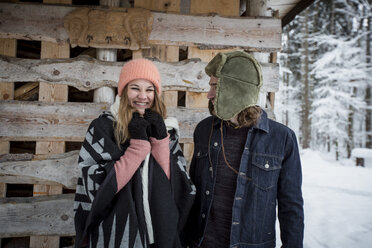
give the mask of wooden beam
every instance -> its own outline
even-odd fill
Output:
[[[24,99],[24,96],[35,90],[39,85],[39,83],[37,82],[29,82],[31,83],[27,83],[16,89],[14,93],[14,97],[16,100],[20,100]]]
[[[195,46],[205,49],[242,48],[253,51],[279,51],[281,48],[281,24],[280,20],[271,18],[249,18],[243,17],[231,18],[216,16],[188,15],[152,12],[154,22],[152,28],[149,38],[149,44],[156,45]],[[63,26],[63,17],[72,11],[80,7],[46,5],[24,4],[0,3],[0,8],[2,11],[0,14],[0,38],[11,38],[31,40],[39,40],[63,43],[68,42],[68,36],[66,31]],[[101,48],[113,48],[108,44],[98,46]],[[126,9],[115,8],[116,11],[126,11]],[[124,46],[115,48],[128,48]],[[95,9],[103,9],[96,6]]]
[[[71,236],[75,235],[74,222],[73,204],[74,194],[62,194],[64,195],[32,197],[12,198],[4,198],[0,199],[0,222],[2,223],[0,226],[0,238],[9,237],[21,237],[33,235],[46,235],[67,236]],[[38,246],[42,248],[46,246]]]
[[[23,160],[9,161],[0,162],[0,182],[5,183],[18,183],[45,184],[59,186],[63,185],[65,187],[69,189],[75,189],[79,173],[77,164],[78,158],[78,151],[73,151],[71,152],[55,155],[47,155],[44,160],[34,160],[37,156],[33,155],[31,158],[27,158]]]
[[[309,6],[315,1],[313,0],[300,0],[295,7],[290,10],[282,19],[282,28],[286,26],[288,24],[301,12]]]
[[[193,14],[197,13],[200,14],[217,13],[223,16],[239,16],[240,2],[239,0],[203,0],[204,1],[196,0],[190,0],[190,13]]]
[[[60,85],[62,84],[72,86],[82,91],[87,91],[105,86],[116,87],[119,74],[124,62],[110,62],[102,61],[86,56],[80,56],[76,58],[64,59],[45,59],[37,60],[14,58],[4,56],[0,56],[0,84],[17,81],[26,82],[34,82],[36,81],[48,83],[54,85]],[[162,86],[162,91],[174,91],[179,90],[193,92],[207,92],[209,89],[209,79],[204,70],[208,62],[201,62],[200,59],[192,59],[179,62],[162,62],[154,61],[161,74]],[[260,90],[264,92],[274,92],[278,90],[279,84],[279,64],[262,63],[263,77],[264,84]],[[214,53],[208,52],[211,50],[197,50],[202,52],[207,51],[208,55],[203,56],[203,60],[207,61]],[[198,56],[194,51],[193,57]]]
[[[4,55],[14,57],[16,56],[17,46],[17,41],[14,39],[0,39],[0,55]],[[0,100],[10,100],[14,99],[14,84],[11,80],[10,82],[4,83],[0,83]],[[9,141],[0,142],[0,154],[5,154],[9,153],[10,149],[10,145]],[[0,183],[0,197],[6,197],[7,185],[3,183]],[[1,239],[0,241],[0,246],[1,244]]]
[[[170,12],[177,13],[180,11],[180,0],[160,0],[156,1],[150,0],[135,0],[134,2],[134,6],[137,8],[142,8],[151,10],[156,11]]]
[[[20,141],[83,141],[89,124],[93,119],[97,118],[103,110],[108,110],[110,104],[92,103],[74,103],[70,102],[64,103],[51,103],[11,101],[2,101],[0,104],[0,141],[9,141],[7,140]],[[196,124],[201,120],[209,115],[208,109],[188,109],[179,107],[168,108],[168,116],[172,116],[177,118],[180,126],[181,142],[192,142],[193,132]]]
[[[41,82],[39,84],[39,101],[48,102],[66,102],[68,99],[68,85],[51,85],[47,83]],[[49,58],[69,58],[70,54],[70,48],[69,44],[59,44],[54,42],[42,41],[41,44],[41,52],[40,56],[42,59]],[[35,154],[56,154],[65,152],[65,141],[51,141],[47,140],[45,141],[40,141],[36,142]],[[46,247],[53,248],[59,248],[60,238],[57,234],[53,236],[30,236],[30,248]],[[64,188],[60,185],[34,184],[33,189],[33,196],[53,195],[62,194]],[[49,2],[55,1],[54,0],[50,0]]]

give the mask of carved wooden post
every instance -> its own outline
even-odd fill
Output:
[[[94,93],[94,102],[102,102],[113,103],[115,98],[115,89],[110,87],[102,87],[100,88],[95,90]],[[109,61],[113,62],[117,61],[117,49],[108,49],[98,48],[97,51],[97,59],[104,61]],[[113,7],[119,7],[120,5],[120,0],[100,0],[100,5],[104,6]]]

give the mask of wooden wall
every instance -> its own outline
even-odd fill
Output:
[[[162,77],[163,97],[168,109],[168,115],[179,119],[182,145],[186,159],[190,162],[193,149],[193,130],[198,122],[209,115],[207,108],[208,76],[204,73],[204,68],[208,61],[220,51],[240,50],[274,52],[280,50],[280,21],[274,18],[247,18],[239,17],[240,1],[213,0],[203,1],[191,0],[186,8],[180,0],[155,1],[147,0],[134,0],[134,6],[151,10],[157,20],[161,19],[177,30],[183,22],[173,23],[176,19],[194,20],[202,28],[191,33],[187,30],[178,34],[170,34],[154,21],[152,34],[150,36],[150,48],[132,51],[118,46],[118,53],[122,60],[117,62],[100,61],[89,55],[94,54],[95,48],[71,48],[60,26],[64,26],[57,14],[52,18],[49,13],[58,13],[62,16],[79,7],[69,6],[70,0],[61,2],[48,0],[48,3],[58,3],[66,5],[33,5],[0,3],[0,22],[7,25],[0,25],[0,221],[0,236],[4,248],[18,241],[18,247],[65,247],[72,246],[74,233],[73,220],[73,196],[78,174],[77,162],[79,149],[89,123],[103,111],[108,109],[110,104],[93,102],[92,91],[101,87],[116,87],[118,75],[123,64],[131,58],[155,58]],[[265,93],[278,91],[279,69],[276,63],[262,63],[264,83],[261,91]],[[29,42],[39,42],[40,52],[36,57],[17,56],[18,44],[32,44]],[[214,23],[214,27],[221,31],[201,39],[207,21]],[[16,10],[29,22],[19,22],[19,18],[14,18]],[[248,31],[241,32],[242,36],[238,40],[233,34],[241,31],[248,26]],[[182,28],[189,29],[188,20]],[[206,17],[207,13],[218,13],[212,16]],[[30,15],[22,14],[30,10]],[[34,25],[38,20],[42,25]],[[76,57],[77,54],[89,54]]]

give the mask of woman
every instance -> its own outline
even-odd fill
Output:
[[[118,96],[109,111],[103,113],[90,124],[79,157],[79,166],[81,173],[77,186],[74,205],[76,237],[75,247],[180,247],[179,232],[184,225],[195,194],[194,188],[185,169],[185,161],[178,142],[178,124],[174,117],[163,120],[166,115],[166,108],[159,96],[161,92],[160,75],[156,67],[151,61],[144,59],[136,59],[125,64],[122,68],[118,84]]]

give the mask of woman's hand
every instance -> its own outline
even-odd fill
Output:
[[[134,112],[133,115],[132,119],[128,125],[128,130],[130,135],[132,139],[135,139],[148,140],[147,129],[151,128],[150,127],[150,124],[146,119],[142,118],[138,112]]]
[[[163,119],[162,116],[155,112],[150,109],[146,109],[145,111],[144,118],[149,122],[151,131],[150,136],[151,136],[159,140],[164,139],[166,136],[167,138],[167,132],[165,124]]]

